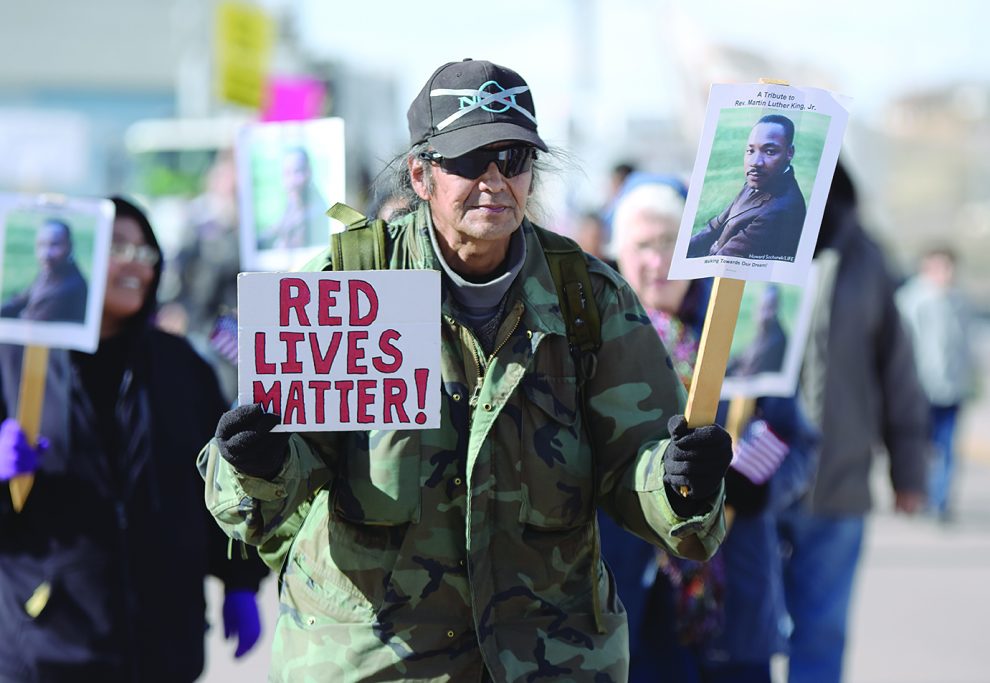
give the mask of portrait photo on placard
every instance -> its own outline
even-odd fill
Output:
[[[103,200],[64,200],[51,205],[27,195],[4,195],[0,202],[3,219],[2,262],[0,266],[0,341],[84,350],[95,350],[98,338],[112,224],[113,204]]]
[[[242,128],[237,145],[238,187],[240,213],[242,270],[286,270],[298,267],[328,245],[332,223],[325,213],[333,203],[344,199],[344,132],[342,119],[331,118],[307,121],[254,124]]]
[[[762,84],[739,86],[713,86],[705,128],[691,182],[671,272],[673,278],[724,276],[738,279],[800,283],[806,274],[847,118],[839,96],[821,90]]]
[[[722,398],[772,396],[790,396],[795,393],[802,359],[806,345],[817,283],[814,266],[804,287],[777,283],[751,282],[746,284],[734,333],[722,389]]]

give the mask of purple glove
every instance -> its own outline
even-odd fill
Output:
[[[16,420],[12,418],[6,418],[0,425],[0,481],[6,481],[20,475],[33,473],[37,470],[39,463],[39,458],[49,445],[48,439],[39,436],[37,447],[32,447],[25,434]]]
[[[225,640],[237,637],[238,643],[235,653],[235,658],[239,658],[252,649],[259,639],[261,632],[260,616],[258,610],[255,593],[249,590],[240,589],[231,591],[226,593],[222,610]]]

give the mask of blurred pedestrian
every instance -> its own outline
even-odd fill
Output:
[[[238,639],[237,656],[251,649],[261,633],[255,594],[265,570],[257,558],[245,561],[237,551],[228,559],[228,541],[201,507],[202,485],[191,462],[201,440],[209,436],[225,406],[212,371],[184,341],[151,326],[162,265],[160,248],[144,213],[124,199],[114,198],[116,212],[99,344],[95,354],[53,349],[50,353],[38,446],[31,445],[13,416],[21,378],[22,346],[0,345],[0,480],[33,473],[36,482],[21,513],[15,513],[5,485],[0,496],[0,676],[2,683],[49,683],[89,681],[174,683],[195,681],[204,668],[205,615],[204,578],[208,573],[220,577],[225,584],[224,633]]]
[[[956,282],[957,254],[946,245],[928,249],[922,256],[918,274],[906,283],[897,293],[897,302],[912,337],[920,382],[930,404],[931,440],[934,450],[928,490],[928,507],[941,521],[949,521],[953,515],[952,492],[956,464],[955,435],[959,412],[963,404],[974,395],[976,372],[970,338],[971,317],[970,306]]]
[[[819,275],[818,291],[800,380],[802,404],[822,434],[818,469],[811,490],[781,516],[781,534],[785,544],[785,594],[793,628],[789,643],[789,682],[794,683],[834,683],[841,680],[850,599],[861,554],[866,516],[871,507],[870,477],[875,447],[883,445],[889,459],[889,473],[898,512],[913,513],[923,508],[926,487],[927,401],[918,381],[911,344],[894,301],[894,283],[881,250],[860,225],[854,186],[840,159],[832,181],[815,254]]]
[[[604,222],[597,212],[587,211],[578,216],[573,237],[583,251],[601,260],[614,269],[616,265],[615,261],[605,254],[606,244],[608,240]]]
[[[278,539],[279,526],[312,498],[284,564],[272,667],[272,680],[454,680],[459,681],[626,680],[628,665],[626,616],[600,558],[595,510],[600,507],[647,541],[699,560],[712,554],[722,538],[722,479],[732,455],[728,435],[715,425],[688,430],[681,414],[684,393],[634,293],[616,273],[567,242],[568,264],[586,277],[569,281],[573,307],[592,298],[601,320],[601,344],[593,357],[568,343],[575,321],[563,312],[545,241],[558,247],[566,240],[532,224],[525,216],[539,156],[550,152],[537,131],[533,94],[518,72],[483,60],[445,63],[431,75],[408,111],[410,142],[404,165],[416,197],[412,212],[388,225],[385,258],[390,269],[435,269],[442,279],[440,428],[418,431],[272,433],[280,418],[253,404],[226,412],[200,458],[208,505],[228,534],[261,545]],[[332,270],[329,248],[311,267]]]
[[[630,614],[631,682],[770,683],[770,657],[784,650],[785,640],[780,627],[784,617],[782,580],[774,513],[804,491],[810,481],[815,434],[800,414],[795,399],[763,397],[756,401],[755,413],[734,448],[734,458],[725,479],[727,509],[735,513],[724,544],[708,563],[682,559],[648,546],[600,515],[603,554],[615,571],[619,596]],[[621,272],[635,289],[686,387],[690,385],[711,290],[711,280],[667,280],[684,206],[684,187],[663,176],[640,175],[630,189],[619,196],[614,217],[613,245]]]
[[[639,173],[636,164],[628,159],[614,163],[609,172],[605,199],[599,212],[604,230],[604,243],[610,243],[612,238],[612,222],[617,198],[622,191],[628,188],[627,182],[632,175]]]
[[[206,175],[203,192],[190,201],[177,255],[165,272],[170,299],[163,307],[163,322],[179,321],[179,326],[164,326],[168,331],[186,336],[195,349],[211,364],[217,374],[224,397],[229,405],[237,396],[236,352],[232,358],[211,342],[225,325],[236,318],[236,277],[240,269],[240,252],[238,223],[236,167],[232,153],[226,149],[217,153]]]
[[[404,157],[399,157],[388,164],[375,176],[371,183],[370,193],[371,197],[365,213],[370,218],[379,218],[387,222],[392,222],[411,212],[417,198],[415,192],[410,183],[409,175],[405,170]]]

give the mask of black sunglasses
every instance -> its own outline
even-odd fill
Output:
[[[473,180],[484,174],[490,164],[494,162],[502,175],[507,178],[512,178],[530,170],[537,155],[536,148],[528,146],[497,149],[478,149],[457,157],[447,158],[434,151],[423,152],[418,155],[420,159],[438,164],[445,172]]]

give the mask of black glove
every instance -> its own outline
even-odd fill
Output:
[[[289,434],[285,432],[271,432],[272,428],[281,423],[280,416],[264,412],[260,404],[241,405],[226,412],[220,418],[216,432],[217,445],[222,457],[240,472],[257,478],[272,479],[281,469],[285,460]]]
[[[721,482],[732,459],[731,436],[717,424],[690,429],[684,415],[676,415],[670,418],[668,425],[671,440],[663,456],[664,472],[664,482],[667,488],[668,499],[675,513],[682,517],[694,516],[704,510],[709,499],[718,492]],[[683,487],[686,491],[686,496],[680,493]]]

